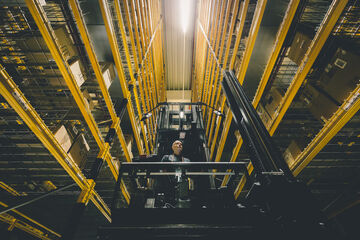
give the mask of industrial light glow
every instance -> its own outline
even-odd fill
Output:
[[[189,22],[190,14],[190,1],[192,0],[179,0],[180,6],[180,20],[183,32],[186,33]]]

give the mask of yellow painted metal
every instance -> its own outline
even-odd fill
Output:
[[[38,0],[26,0],[26,3],[34,20],[36,23],[43,37],[45,42],[51,53],[64,79],[78,106],[80,111],[90,130],[95,140],[101,151],[105,148],[105,143],[102,137],[98,127],[92,115],[88,105],[79,87],[76,82],[67,62],[64,58],[58,44],[56,37],[48,19],[41,5]],[[116,179],[118,175],[118,171],[115,167],[111,156],[109,152],[105,158],[105,159],[113,175]],[[127,104],[128,106],[132,104]]]
[[[221,124],[217,124],[216,127],[214,134],[214,136],[213,140],[208,142],[208,145],[209,147],[211,143],[211,145],[210,154],[212,158],[212,154],[213,155],[215,148],[216,144],[219,131],[220,127]],[[222,101],[220,109],[221,112],[223,112],[225,105],[226,101],[226,97],[224,95]],[[212,159],[211,157],[210,159]],[[220,119],[219,120],[220,122]]]
[[[199,73],[197,78],[199,83],[199,94],[198,98],[201,102],[202,98],[204,89],[205,81],[204,76],[206,68],[206,57],[208,49],[208,45],[206,43],[205,36],[203,36],[203,34],[199,34],[200,38],[202,36],[200,46],[201,51],[200,53],[198,65],[199,67],[197,68]],[[200,14],[203,13],[203,18],[201,18],[199,23],[198,25],[197,23],[198,29],[198,33],[202,33],[202,31],[200,31],[201,25],[201,24],[205,24],[205,26],[204,31],[209,33],[210,31],[209,25],[211,17],[215,15],[210,12],[214,12],[216,8],[216,1],[214,4],[209,0],[205,3],[205,11],[200,11]],[[201,21],[202,19],[203,21],[202,23]]]
[[[219,4],[220,6],[220,1],[215,1],[215,4],[212,16],[213,23],[215,23],[215,27],[212,30],[209,37],[210,41],[210,45],[207,46],[207,58],[206,62],[203,63],[205,66],[204,78],[203,83],[203,88],[201,99],[202,102],[205,102],[206,95],[207,93],[206,89],[207,89],[209,83],[208,83],[210,68],[210,64],[212,60],[213,56],[211,52],[211,49],[214,44],[215,40],[215,34],[217,30],[218,24],[217,25],[219,15],[220,15],[221,10]],[[205,112],[205,106],[203,106],[203,112]],[[209,32],[210,30],[212,28],[209,28]],[[205,32],[202,33],[205,34]]]
[[[14,210],[10,210],[25,219],[33,223],[41,228],[42,228],[58,237],[62,237],[61,236],[60,234],[45,226],[41,224],[35,220],[31,218],[26,215],[15,209],[12,209]],[[0,201],[0,205],[6,208],[10,206],[9,205],[5,203]]]
[[[81,12],[80,7],[77,0],[70,0],[69,2],[76,22],[81,36],[90,61],[99,84],[103,97],[109,112],[111,118],[113,122],[118,122],[118,118],[115,112],[115,110],[111,100],[110,95],[107,89],[100,66],[95,53],[93,49],[94,49],[90,40],[88,32]],[[130,157],[122,131],[120,130],[116,131],[126,159],[129,163],[131,161]],[[118,125],[121,123],[119,121]]]
[[[235,162],[242,145],[243,141],[242,138],[239,138],[236,144],[236,145],[233,150],[231,160],[230,158],[230,162]],[[227,185],[229,179],[229,175],[226,175],[223,180],[221,186],[223,186],[223,187]],[[252,166],[250,163],[248,166]],[[245,181],[241,179],[240,181]]]
[[[236,200],[239,196],[241,192],[245,185],[246,181],[246,177],[242,177],[240,180],[239,185],[238,183],[236,190],[235,188],[234,196]],[[252,163],[248,164],[247,168],[249,176],[251,173],[252,175],[253,169],[254,169],[252,164],[250,164]]]
[[[145,0],[143,3],[145,7],[144,14],[145,12],[145,22],[147,23],[148,41],[148,45],[150,45],[151,44],[151,46],[149,46],[150,54],[148,54],[148,61],[150,69],[150,87],[151,87],[150,91],[152,94],[153,107],[154,107],[158,104],[157,96],[156,83],[155,85],[156,79],[155,81],[156,76],[153,62],[154,62],[153,55],[154,55],[153,51],[155,44],[152,44],[152,42],[151,42],[153,33],[152,29],[151,14],[148,1]],[[155,119],[157,119],[157,111],[154,111]],[[156,125],[155,123],[154,127],[154,129]]]
[[[278,110],[273,117],[275,120],[273,121],[269,130],[270,135],[273,135],[279,124],[286,112],[295,96],[305,79],[317,57],[341,14],[346,5],[349,0],[334,0],[331,5],[307,51],[304,58],[301,63],[297,71],[295,76],[285,94],[279,105]]]
[[[134,85],[134,97],[138,112],[139,118],[140,119],[142,118],[142,114],[140,110],[138,96],[136,86],[135,88],[136,81],[134,77],[134,73],[132,69],[132,65],[130,57],[130,53],[128,47],[124,25],[123,21],[122,12],[120,6],[120,2],[117,0],[115,2],[115,10],[118,22],[118,24],[121,34],[122,41],[125,52],[127,63],[129,70],[131,81]],[[144,137],[145,135],[145,131],[144,127],[143,122],[140,122],[141,129],[143,132]],[[146,146],[146,150],[149,155],[149,151],[146,140],[145,139],[144,143]],[[135,69],[138,69],[137,61],[133,62],[137,65],[135,65]],[[136,56],[136,55],[135,51],[133,55],[135,56],[134,59],[135,60]],[[132,35],[132,33],[131,28],[129,32],[131,32]],[[140,135],[139,137],[139,142],[140,140]],[[127,6],[125,2],[126,8]],[[133,42],[133,37],[132,40]]]
[[[310,143],[299,156],[295,159],[294,163],[289,166],[293,172],[296,177],[312,160],[341,129],[360,109],[360,84],[356,88],[344,102],[334,114],[326,123],[320,131]]]
[[[291,0],[289,4],[285,15],[283,19],[282,23],[276,36],[276,40],[273,47],[272,52],[266,66],[253,100],[253,106],[256,108],[262,96],[273,68],[277,59],[281,49],[284,41],[286,37],[291,24],[294,17],[297,9],[300,2],[300,0]]]
[[[136,9],[134,1],[130,1],[131,11],[131,18],[135,26],[135,37],[137,45],[138,54],[139,58],[139,64],[145,53],[145,51],[142,47],[142,46],[144,47],[145,46],[141,44],[138,30],[140,29],[140,24],[139,19],[136,19],[135,14],[135,9]],[[138,68],[138,72],[138,78],[137,78],[139,86],[140,98],[142,105],[143,112],[147,112],[148,110],[147,106],[145,102],[145,98],[143,89],[142,80],[142,76],[144,75],[143,71],[143,68],[141,68],[140,73]],[[150,153],[148,143],[147,134],[145,134],[144,137],[144,143],[148,154]],[[149,125],[148,121],[146,122],[147,126],[147,130],[149,129]],[[139,111],[137,112],[141,112],[141,110]],[[136,87],[136,85],[133,86]]]
[[[10,224],[8,231],[12,231],[15,227],[21,230],[26,232],[35,237],[45,240],[49,240],[54,239],[49,237],[47,237],[49,236],[39,229],[34,227],[27,223],[21,220],[16,218],[9,214],[5,213],[0,215],[0,221]]]
[[[204,103],[208,105],[214,79],[214,75],[215,69],[220,66],[217,66],[217,57],[218,59],[217,53],[220,48],[220,38],[222,30],[225,25],[223,24],[224,22],[225,7],[226,1],[222,1],[222,3],[220,9],[219,23],[215,22],[216,23],[214,33],[214,37],[215,43],[214,41],[213,47],[214,51],[210,62],[208,78],[208,84],[206,88],[205,97],[203,101]],[[209,111],[204,112],[204,118],[211,111],[207,110]],[[229,7],[230,3],[226,9],[226,10],[229,15]],[[207,126],[209,126],[209,122],[206,122]],[[206,135],[208,135],[208,131],[206,131]],[[226,17],[226,21],[227,23],[227,19]],[[225,35],[224,33],[223,36]]]
[[[87,189],[90,187],[85,177],[77,165],[64,150],[57,141],[54,136],[28,101],[2,66],[0,64],[0,93],[28,126],[64,169],[69,175],[78,185],[82,190]],[[92,200],[106,218],[110,221],[110,210],[105,203],[95,191],[93,191]]]
[[[81,203],[87,205],[90,199],[91,194],[94,189],[95,185],[95,181],[92,179],[88,179],[87,181],[89,182],[89,186],[90,186],[88,189],[82,190],[77,200],[78,203]]]
[[[155,33],[152,33],[150,19],[149,9],[146,0],[142,0],[143,2],[143,9],[142,14],[144,18],[145,27],[146,31],[145,34],[147,34],[147,43],[149,54],[147,54],[147,60],[148,74],[149,76],[148,81],[150,97],[151,98],[150,100],[152,104],[152,108],[155,108],[157,104],[157,98],[154,72],[153,57],[153,52],[154,44],[152,41]],[[153,115],[152,140],[152,145],[156,144],[155,143],[155,136],[156,126],[157,112],[156,110],[153,111]]]
[[[231,59],[230,64],[229,70],[232,70],[234,66],[235,60],[237,53],[242,35],[243,29],[245,22],[246,16],[248,9],[249,1],[251,0],[245,0],[241,3],[240,10],[240,24],[239,29],[237,35],[236,41],[235,41],[233,54]]]
[[[136,72],[139,72],[139,66],[137,54],[137,50],[135,44],[133,31],[130,30],[129,33],[133,54],[135,68]],[[133,29],[132,27],[132,23],[130,17],[130,12],[128,5],[128,1],[124,2],[125,14],[127,22],[128,29]],[[150,153],[147,141],[145,130],[143,121],[140,121],[140,125],[142,133],[143,133],[144,143],[146,151],[147,154],[151,154]],[[139,100],[136,101],[137,112],[138,110],[139,119],[142,119],[142,111],[140,105]],[[138,92],[137,94],[136,79],[134,83],[133,82],[134,88],[134,98],[139,99]],[[135,30],[136,35],[137,34],[137,30]],[[139,53],[139,57],[140,59],[140,55]]]
[[[229,53],[231,43],[231,39],[236,20],[236,17],[238,8],[239,0],[235,0],[233,8],[231,23],[229,28],[229,32],[228,37],[229,35],[228,43],[225,49],[225,55],[223,63],[224,68],[226,68],[228,55]],[[221,87],[221,86],[219,82],[219,76],[221,70],[223,70],[219,67],[218,67],[216,72],[214,85],[213,92],[211,95],[211,99],[209,103],[208,102],[209,105],[214,107],[214,106],[215,94],[216,96],[216,102],[217,102],[220,95]],[[209,136],[209,142],[211,142],[212,132],[214,126],[212,125],[214,121],[213,109],[209,109],[208,120],[206,121],[210,124],[207,125],[207,133],[210,129],[210,133],[206,135]],[[225,41],[226,24],[224,30],[220,46],[223,47]],[[228,4],[228,8],[226,11],[226,21],[227,23],[229,17],[230,11],[230,3]],[[218,59],[221,61],[223,53],[223,51],[220,51]],[[213,119],[212,121],[210,120]]]
[[[240,73],[237,78],[240,84],[244,84],[243,83],[247,69],[254,46],[258,32],[266,6],[267,0],[261,0],[263,1],[258,1],[257,4],[254,15],[250,30],[250,32],[246,45],[245,50],[240,67]],[[227,137],[229,130],[229,128],[223,128],[222,134],[217,151],[215,160],[220,160]],[[229,125],[230,127],[232,119],[232,114],[230,110],[230,113],[231,117],[228,117]]]
[[[228,36],[231,37],[233,33],[236,21],[237,17],[236,19],[239,4],[239,0],[235,0],[232,16],[229,34]],[[231,44],[231,38],[227,40],[226,51],[223,64],[223,68],[226,68]],[[213,134],[214,124],[216,116],[214,115],[213,114],[212,118],[211,123],[209,118],[208,120],[210,123],[210,131],[208,139],[209,139],[208,142],[211,142]],[[210,106],[216,107],[220,97],[221,92],[221,88],[220,83],[216,94],[215,102],[211,101]],[[216,140],[218,133],[218,128],[217,128],[214,135]],[[243,3],[240,8],[240,12],[244,6]],[[222,106],[221,113],[223,109],[223,107]],[[222,74],[221,72],[221,76],[222,78]]]
[[[241,63],[240,68],[238,72],[237,78],[241,84],[243,83],[247,70],[255,43],[258,31],[259,30],[262,19],[266,6],[267,0],[261,0],[257,2],[257,4],[249,34],[245,49]]]
[[[120,49],[118,45],[113,24],[112,19],[107,1],[108,0],[99,0],[99,3],[106,30],[110,45],[114,59],[115,65],[119,76],[120,84],[124,98],[127,98],[129,102],[127,105],[127,109],[129,114],[130,120],[135,138],[138,150],[140,154],[143,154],[143,148],[141,144],[139,133],[137,126],[134,110],[131,101],[131,97],[127,85],[128,84],[125,77],[124,70],[122,64],[120,55],[119,50]]]
[[[307,51],[303,60],[299,67],[297,72],[294,77],[285,95],[280,103],[279,109],[276,113],[275,118],[268,130],[271,137],[273,135],[282,118],[289,107],[298,90],[302,84],[310,70],[318,55],[323,46],[340,16],[348,1],[334,0],[330,6],[327,13],[324,18],[318,30]],[[241,180],[234,194],[236,198],[242,190],[240,186]],[[242,179],[242,181],[246,181],[246,179]]]
[[[224,148],[227,135],[231,125],[232,119],[233,118],[231,110],[229,109],[227,113],[225,118],[225,122],[223,128],[222,134],[220,139],[219,144],[217,151],[216,157],[214,161],[217,162],[219,162],[222,154],[218,154],[222,152]],[[214,142],[215,144],[215,141]]]
[[[137,22],[139,29],[140,37],[140,41],[142,45],[143,57],[141,69],[142,75],[143,85],[142,83],[145,99],[146,101],[147,111],[150,111],[152,108],[152,103],[150,97],[148,85],[148,77],[149,79],[148,71],[149,73],[148,66],[146,60],[146,48],[147,43],[146,40],[147,35],[145,35],[145,26],[142,8],[142,5],[140,4],[140,0],[135,0],[137,17]],[[154,113],[147,121],[147,130],[149,133],[149,142],[151,149],[153,148],[152,143],[153,136],[154,116],[155,118]]]
[[[52,28],[48,19],[38,0],[26,0],[26,3],[46,43],[59,69],[62,74],[64,79],[70,90],[84,118],[100,149],[104,149],[104,142],[100,132],[83,95],[82,94],[80,89],[77,84],[71,71],[61,52],[60,48]],[[115,177],[117,174],[115,168],[111,161],[108,161],[109,167]]]
[[[236,40],[234,48],[233,55],[230,62],[229,70],[231,70],[234,63],[237,50],[239,46],[242,33],[245,19],[249,2],[249,0],[246,0],[240,4],[240,26],[238,31]],[[215,120],[215,116],[213,116],[212,120],[210,124],[211,124],[210,134],[209,139],[211,139],[211,135],[213,131]],[[221,94],[221,88],[218,88],[218,90],[216,96],[215,104],[214,105],[216,106]],[[217,139],[219,128],[217,127],[214,134],[214,140],[212,141],[216,141]],[[226,56],[228,56],[229,54],[230,47],[231,41],[228,41],[227,50]],[[226,68],[228,57],[225,57],[225,61],[223,66]],[[225,102],[225,99],[223,99],[223,102]]]
[[[162,50],[162,46],[159,40],[161,36],[161,34],[157,34],[156,37],[155,42],[153,46],[153,53],[154,65],[156,89],[157,94],[156,103],[157,105],[160,101],[160,85],[161,77],[160,72],[163,65],[160,61],[160,54]],[[148,7],[154,11],[151,15],[150,13],[150,18],[152,23],[151,28],[151,32],[153,32],[156,21],[157,15],[159,18],[161,14],[159,6],[160,4],[159,2],[155,2],[148,0]]]
[[[24,194],[21,194],[18,192],[13,188],[2,181],[0,181],[0,187],[11,194],[11,195],[16,196],[21,196]]]
[[[270,57],[265,68],[262,78],[260,82],[254,98],[252,102],[255,109],[258,105],[263,94],[273,68],[287,34],[291,24],[294,17],[300,1],[298,0],[292,0],[289,4],[285,15],[283,19],[282,23],[276,36],[276,40]],[[231,157],[230,162],[236,161],[237,156],[243,142],[244,141],[240,138],[237,142],[236,146]],[[229,181],[229,176],[225,176],[223,180],[222,185],[223,186],[227,185],[228,179]],[[243,179],[240,181],[245,183],[246,179]]]

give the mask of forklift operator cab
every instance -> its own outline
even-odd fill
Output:
[[[222,162],[211,161],[203,123],[203,111],[211,114],[216,111],[206,111],[207,106],[201,103],[162,103],[157,114],[156,138],[153,151],[154,155],[137,157],[131,162],[122,162],[115,188],[111,211],[112,221],[111,225],[100,228],[100,239],[116,239],[120,236],[130,236],[135,239],[218,239],[227,236],[240,236],[251,239],[263,239],[270,236],[275,236],[279,239],[334,239],[308,187],[295,178],[276,146],[233,72],[225,72],[222,86],[235,123],[235,129],[239,130],[253,167],[252,173],[248,171],[249,161],[230,162],[226,160]],[[239,185],[245,177],[248,191],[238,203],[234,200],[234,186]],[[129,208],[124,208],[120,188],[121,178],[129,187],[131,198]],[[228,183],[223,185],[221,180],[227,175]],[[172,150],[173,154],[168,155]]]

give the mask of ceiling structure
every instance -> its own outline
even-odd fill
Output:
[[[32,204],[1,215],[1,234],[11,239],[34,239],[33,235],[45,239],[58,239],[65,227],[73,207],[81,191],[90,190],[92,198],[75,239],[95,239],[96,227],[107,222],[108,211],[118,162],[131,160],[131,155],[152,152],[156,131],[156,113],[145,123],[139,120],[159,102],[166,101],[166,92],[173,90],[191,90],[191,101],[201,101],[225,113],[225,117],[215,116],[209,108],[203,112],[208,145],[212,161],[248,161],[249,172],[252,167],[229,111],[220,84],[223,70],[233,70],[257,110],[266,109],[268,119],[261,117],[285,157],[294,139],[299,150],[289,163],[295,175],[309,186],[326,215],[340,222],[349,235],[353,229],[349,209],[355,214],[359,209],[360,117],[359,82],[353,82],[341,102],[321,81],[329,70],[337,50],[359,56],[360,2],[355,0],[286,0],[170,1],[128,0],[124,1],[102,0],[11,1],[0,0],[1,105],[0,110],[0,204],[4,207],[38,196],[53,189],[77,182],[75,186]],[[54,135],[62,125],[73,128],[86,139],[89,148],[84,165],[80,168],[58,142]],[[332,100],[323,109],[332,106],[330,114],[319,116],[309,104],[308,91],[312,87]],[[65,25],[72,40],[77,57],[66,59],[66,53],[61,49],[56,30]],[[103,153],[104,164],[93,191],[86,179],[99,153]],[[235,180],[235,196],[239,202],[249,189],[245,178]],[[75,59],[81,62],[84,83],[79,86],[70,67]],[[102,62],[112,63],[115,68],[111,86],[106,86]],[[118,123],[116,107],[125,95],[128,101],[125,114]],[[183,2],[188,2],[188,26],[185,33],[181,26]],[[304,42],[303,53],[294,58],[293,51],[299,35]],[[116,129],[116,134],[108,154],[106,140],[109,129]],[[353,68],[345,75],[359,80],[359,73]],[[227,179],[217,179],[217,185],[227,185]],[[29,39],[35,39],[41,48],[31,45]],[[348,68],[355,61],[349,57]],[[41,63],[37,54],[46,57]],[[124,206],[128,199],[124,191]],[[339,83],[337,93],[343,91]]]

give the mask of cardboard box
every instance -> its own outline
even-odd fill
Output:
[[[107,87],[108,90],[111,85],[116,76],[114,66],[112,63],[101,63],[101,68],[102,72],[106,87]]]
[[[78,135],[77,129],[73,126],[69,125],[69,126],[62,125],[54,131],[54,135],[57,140],[64,150],[64,151],[68,152],[69,155],[72,159],[79,167],[79,168],[83,168],[85,165],[87,157],[87,154],[90,149],[90,148],[84,136],[82,133]]]
[[[234,64],[234,68],[235,76],[239,75],[238,74],[241,63],[241,60],[239,56],[237,55],[236,55]]]
[[[338,48],[330,62],[325,69],[319,80],[321,88],[325,91],[341,105],[344,101],[360,82],[360,67],[359,69],[360,56],[348,51]]]
[[[289,58],[293,61],[298,65],[300,65],[309,47],[312,40],[308,35],[303,32],[297,32],[290,47],[288,54],[288,58]]]
[[[275,88],[272,88],[265,98],[265,108],[270,116],[272,117],[277,110],[281,101],[283,97],[279,89]]]
[[[313,116],[320,121],[325,122],[329,119],[338,108],[339,106],[335,103],[328,97],[324,94],[320,92],[319,91],[309,84],[307,84],[304,89],[304,91],[301,97],[308,107]]]
[[[294,163],[296,159],[301,153],[303,151],[307,144],[303,141],[296,140],[292,140],[290,144],[283,154],[285,160],[290,167]]]
[[[88,108],[91,112],[95,107],[95,104],[90,95],[87,89],[86,89],[82,91],[83,97],[84,95],[85,102]]]
[[[33,63],[49,63],[49,61],[54,61],[44,40],[42,36],[33,36],[35,37],[30,37],[23,40],[17,40],[17,44],[25,53],[28,62]],[[78,55],[75,47],[70,35],[67,30],[66,26],[62,25],[54,29],[54,32],[56,36],[59,47],[66,61],[70,60],[73,57]]]
[[[128,134],[124,134],[124,136],[128,152],[129,152],[130,158],[133,158],[132,149],[133,140],[133,136]]]
[[[72,144],[72,140],[73,140],[71,136],[68,132],[65,126],[63,125],[62,125],[55,131],[54,135],[57,140],[66,153],[70,148]]]
[[[82,170],[85,166],[87,158],[87,155],[90,149],[89,145],[88,145],[86,140],[84,136],[85,135],[81,133],[75,140],[70,149],[70,150],[69,154],[74,161],[78,166]]]
[[[85,82],[84,71],[82,66],[80,60],[76,60],[70,63],[69,64],[70,69],[78,86],[81,87],[84,82]]]

